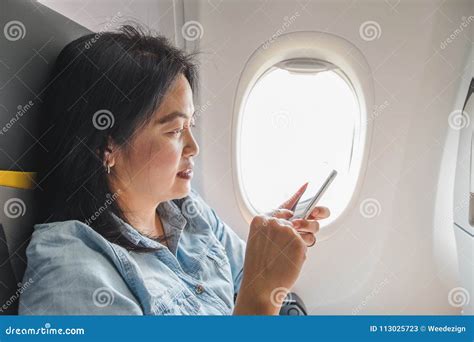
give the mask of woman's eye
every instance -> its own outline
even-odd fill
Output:
[[[178,129],[171,132],[169,133],[176,136],[182,135],[180,134],[183,132],[184,128],[182,129]]]
[[[180,136],[182,132],[186,129],[197,126],[196,125],[196,123],[194,119],[193,118],[190,122],[189,126],[174,130],[168,133],[174,136]]]

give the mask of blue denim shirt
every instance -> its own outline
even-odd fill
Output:
[[[245,243],[215,213],[193,189],[188,197],[178,200],[163,202],[157,207],[168,241],[169,247],[144,236],[127,223],[115,216],[125,234],[139,245],[158,248],[158,252],[144,253],[130,252],[104,238],[89,226],[77,220],[37,224],[27,250],[27,267],[22,284],[28,283],[20,297],[19,313],[25,315],[213,315],[231,315],[234,307],[234,296],[239,290],[242,276],[245,248]]]

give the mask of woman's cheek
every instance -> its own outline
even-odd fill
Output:
[[[159,168],[164,173],[172,173],[174,174],[180,170],[178,170],[181,157],[181,154],[179,148],[179,144],[171,142],[167,142],[162,144],[155,147],[154,158],[154,162],[155,166]]]

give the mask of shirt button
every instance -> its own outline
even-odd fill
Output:
[[[198,284],[195,288],[195,292],[198,294],[202,294],[204,292],[204,288],[203,286],[199,284],[199,286]]]

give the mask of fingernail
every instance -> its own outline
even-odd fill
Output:
[[[300,228],[301,227],[301,223],[298,221],[294,222],[293,223],[294,228]]]

